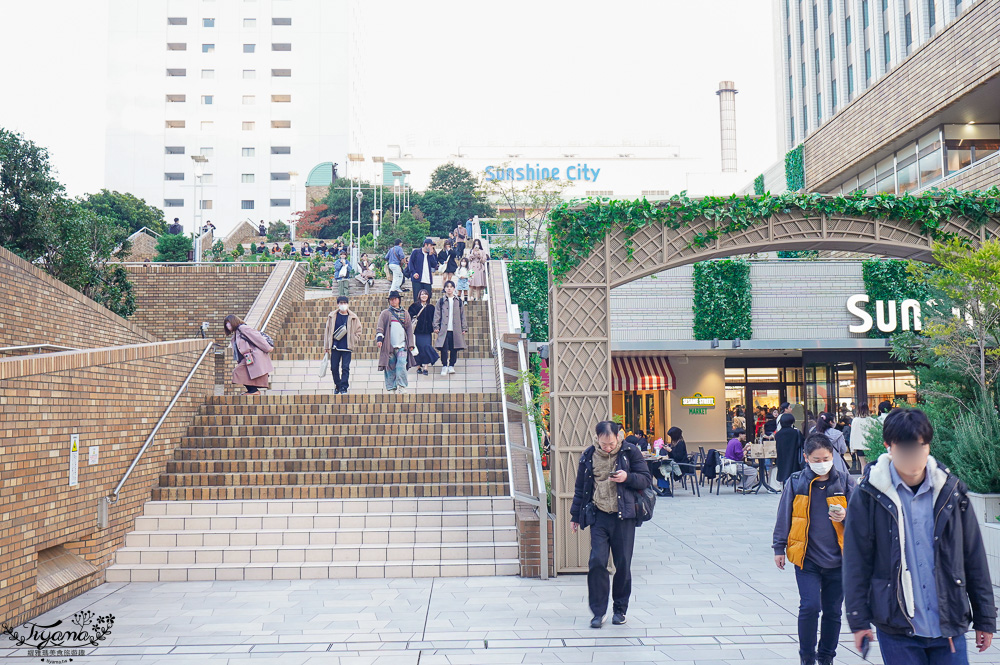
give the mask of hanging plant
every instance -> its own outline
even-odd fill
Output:
[[[750,339],[752,335],[752,289],[750,281],[750,263],[743,259],[727,259],[694,263],[693,287],[694,291],[693,309],[694,313],[694,340],[728,339]]]
[[[786,153],[785,160],[785,166],[786,186],[788,191],[795,192],[802,190],[805,186],[804,167],[804,147],[801,143],[800,145]]]
[[[765,186],[764,175],[760,174],[755,178],[754,183],[754,194],[758,196],[765,194]]]

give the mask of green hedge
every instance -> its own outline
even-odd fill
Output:
[[[531,328],[530,340],[538,342],[547,342],[549,338],[548,266],[546,262],[535,260],[528,261],[514,261],[507,264],[511,301],[519,306],[520,312],[528,312]]]
[[[754,194],[758,196],[765,194],[765,188],[764,175],[760,174],[755,178],[754,183]]]
[[[869,297],[869,302],[862,307],[877,321],[875,304],[877,300],[887,301],[894,300],[896,304],[898,317],[898,308],[903,300],[912,298],[922,302],[926,301],[928,294],[927,285],[912,275],[907,268],[910,262],[905,260],[871,258],[863,261],[863,277],[866,293]],[[895,333],[885,333],[879,330],[876,323],[868,333],[869,338],[889,338]]]
[[[785,164],[786,186],[789,192],[796,192],[804,189],[805,185],[804,174],[803,145],[801,144],[788,152],[785,157]]]
[[[694,265],[694,338],[698,340],[727,339],[751,339],[752,333],[750,263],[743,259],[728,259],[716,261],[700,262]]]

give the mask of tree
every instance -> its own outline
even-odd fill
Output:
[[[479,191],[473,174],[467,169],[450,162],[439,166],[432,172],[428,190],[421,194],[414,195],[411,205],[419,205],[430,220],[432,235],[442,237],[473,216],[492,217],[497,213],[495,207],[490,204],[483,192]]]
[[[145,227],[157,233],[162,234],[166,232],[166,224],[163,213],[160,209],[147,205],[145,201],[129,193],[123,193],[102,189],[99,193],[87,195],[81,202],[83,207],[115,220],[131,234]]]
[[[94,286],[87,295],[113,312],[126,318],[132,315],[136,308],[133,284],[129,281],[127,272],[120,264],[109,264],[104,266],[95,274],[96,278]]]
[[[474,192],[476,188],[476,182],[471,172],[467,169],[451,162],[439,166],[432,172],[428,191],[441,191],[446,193],[469,192]]]
[[[161,235],[157,242],[156,248],[158,253],[156,259],[159,262],[187,262],[189,254],[193,249],[193,244],[192,239],[188,236],[183,234],[173,235]]]
[[[34,261],[45,253],[48,230],[41,218],[51,218],[52,210],[65,190],[54,176],[47,150],[26,139],[21,135],[0,128],[0,244],[29,261]]]
[[[546,232],[549,214],[552,208],[563,201],[563,191],[572,186],[572,182],[566,180],[540,179],[528,181],[494,180],[486,181],[482,191],[495,201],[501,210],[496,217],[502,220],[506,220],[514,227],[514,238],[511,244],[519,258],[521,254],[526,253],[533,257],[534,248],[539,244],[547,241]]]
[[[423,241],[430,234],[430,226],[426,218],[421,219],[417,219],[416,215],[421,214],[418,206],[412,208],[402,213],[389,234],[392,239],[398,238],[402,239],[404,247],[408,247],[413,248],[422,246]]]
[[[347,179],[341,179],[330,185],[327,193],[321,200],[316,202],[316,206],[327,206],[323,214],[328,220],[316,233],[316,238],[327,239],[349,236],[350,231],[350,222],[353,208],[355,218],[358,214],[357,189],[352,193]],[[372,185],[364,180],[360,182],[362,196],[360,208],[361,235],[372,232],[372,210],[377,206]],[[392,216],[391,210],[393,199],[392,188],[381,187],[383,205],[389,208],[389,214],[383,213],[383,220]]]
[[[333,219],[333,215],[328,213],[329,207],[323,204],[312,206],[309,210],[294,213],[296,219],[296,232],[298,237],[315,237],[316,234]]]

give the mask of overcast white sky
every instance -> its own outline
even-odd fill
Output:
[[[740,92],[737,98],[739,168],[756,175],[776,160],[771,0],[509,0],[494,2],[459,0],[364,0],[367,133],[374,144],[465,144],[494,141],[514,145],[537,141],[665,141],[681,146],[683,156],[719,158],[718,100],[714,93],[720,80],[734,80]],[[99,0],[0,0],[0,125],[49,148],[52,161],[71,195],[94,191],[103,187],[106,48],[107,1]]]

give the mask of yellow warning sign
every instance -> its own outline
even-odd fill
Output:
[[[75,438],[72,442],[72,445],[71,452],[78,452],[78,442]]]

